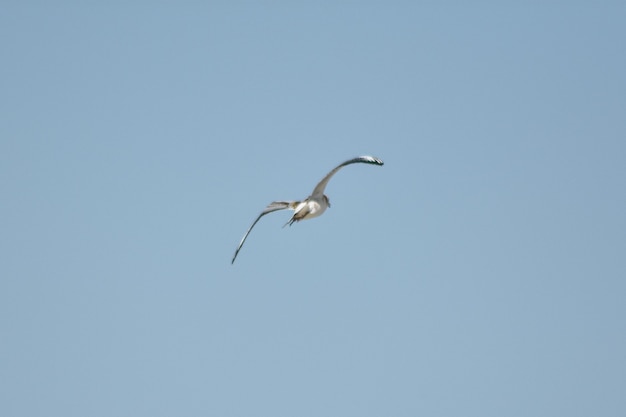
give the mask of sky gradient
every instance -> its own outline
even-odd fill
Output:
[[[7,3],[0,17],[0,258],[0,416],[40,416],[272,416],[626,416],[626,28],[626,5],[572,2],[521,7],[482,1],[473,6],[424,2],[331,2],[308,6],[278,2],[145,3],[93,5]],[[386,163],[381,167],[359,164],[342,168],[325,189],[332,206],[323,216],[281,229],[291,214],[282,211],[265,216],[254,229],[233,266],[229,261],[245,230],[271,200],[302,200],[333,166],[357,155],[375,155]]]

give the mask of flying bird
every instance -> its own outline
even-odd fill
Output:
[[[327,184],[334,174],[343,167],[355,163],[364,163],[382,166],[384,161],[371,156],[360,156],[341,163],[329,172],[315,187],[311,195],[301,201],[275,201],[269,204],[259,215],[246,232],[240,242],[235,252],[231,262],[232,265],[252,229],[261,218],[265,215],[276,211],[288,209],[294,211],[294,213],[288,222],[282,227],[290,226],[295,222],[320,216],[330,205],[329,199],[324,193]]]

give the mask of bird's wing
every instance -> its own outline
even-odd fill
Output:
[[[316,186],[313,191],[312,196],[319,196],[323,195],[326,186],[328,182],[335,173],[344,166],[349,165],[355,163],[365,163],[383,166],[383,161],[377,158],[370,156],[360,156],[355,158],[348,160],[342,163],[329,172]]]
[[[232,259],[231,264],[233,264],[239,252],[252,229],[261,218],[265,215],[271,213],[275,211],[287,209],[295,209],[295,208],[299,202],[297,201],[274,201],[267,206],[259,215],[246,232],[240,242],[236,250]]]

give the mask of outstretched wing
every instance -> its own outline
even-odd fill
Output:
[[[312,196],[319,196],[323,195],[326,186],[328,182],[335,173],[344,166],[356,163],[365,163],[383,166],[383,161],[377,158],[370,156],[360,156],[349,160],[342,163],[329,172],[316,186],[313,191]]]
[[[269,204],[259,215],[246,232],[240,242],[236,250],[232,259],[231,264],[233,264],[237,256],[245,241],[252,229],[261,218],[265,215],[271,213],[275,211],[287,209],[295,209],[299,202],[295,201],[276,201]]]

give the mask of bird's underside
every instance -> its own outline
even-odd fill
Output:
[[[245,241],[253,228],[260,219],[267,214],[281,210],[294,210],[294,213],[288,222],[283,227],[287,225],[291,225],[296,222],[320,216],[330,205],[328,198],[324,193],[325,187],[333,175],[344,166],[356,163],[365,163],[382,166],[384,161],[371,156],[360,156],[341,163],[327,174],[315,187],[312,194],[304,200],[300,201],[275,201],[269,204],[259,215],[248,229],[241,240],[236,250],[232,259],[231,264],[234,262]]]

